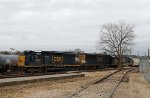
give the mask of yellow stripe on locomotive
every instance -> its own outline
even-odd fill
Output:
[[[21,55],[18,57],[18,66],[25,66],[25,56]]]
[[[86,63],[86,55],[84,54],[80,54],[79,57],[79,63],[82,64]]]

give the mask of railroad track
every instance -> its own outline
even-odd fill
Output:
[[[108,75],[102,78],[97,78],[99,79],[94,80],[91,82],[83,86],[77,91],[74,93],[73,93],[66,98],[112,98],[114,93],[115,93],[116,90],[119,85],[123,80],[127,74],[129,72],[134,70],[136,69],[131,68],[133,69],[124,69],[115,71],[115,72]]]

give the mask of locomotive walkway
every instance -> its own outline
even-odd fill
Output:
[[[38,76],[24,77],[10,78],[4,79],[0,79],[0,87],[9,86],[14,85],[18,85],[30,83],[36,82],[49,81],[58,80],[65,79],[69,79],[79,77],[84,77],[85,75],[84,74],[76,73],[71,73],[69,74],[62,74],[48,75]]]

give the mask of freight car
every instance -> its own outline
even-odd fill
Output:
[[[19,56],[17,55],[6,55],[0,54],[0,72],[10,72],[10,70],[16,71],[18,63]]]
[[[124,55],[122,58],[122,62],[121,63],[123,67],[127,67],[132,65],[132,58],[128,56]]]
[[[132,58],[132,65],[130,66],[134,67],[138,67],[140,63],[140,59],[138,58]]]
[[[6,57],[5,59],[0,61],[1,71],[5,71],[6,72],[9,70],[14,71],[15,68],[15,71],[32,72],[30,73],[39,72],[44,72],[48,70],[55,69],[55,70],[58,69],[72,70],[87,69],[96,69],[101,68],[112,67],[114,58],[112,56],[108,55],[94,54],[90,53],[86,53],[76,54],[72,52],[68,52],[52,51],[37,51],[39,52],[33,51],[26,51],[25,50],[24,55],[7,55],[7,59]],[[2,64],[3,60],[5,62],[11,60],[9,61],[13,62],[15,61],[15,63],[11,63],[8,65],[6,64]],[[16,57],[15,60],[11,59],[10,58],[12,57]],[[6,56],[6,55],[2,57],[2,58]],[[7,60],[8,58],[9,60]]]

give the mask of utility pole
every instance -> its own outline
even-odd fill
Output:
[[[145,51],[145,59],[144,57],[145,61],[147,58],[146,54],[147,54]]]

